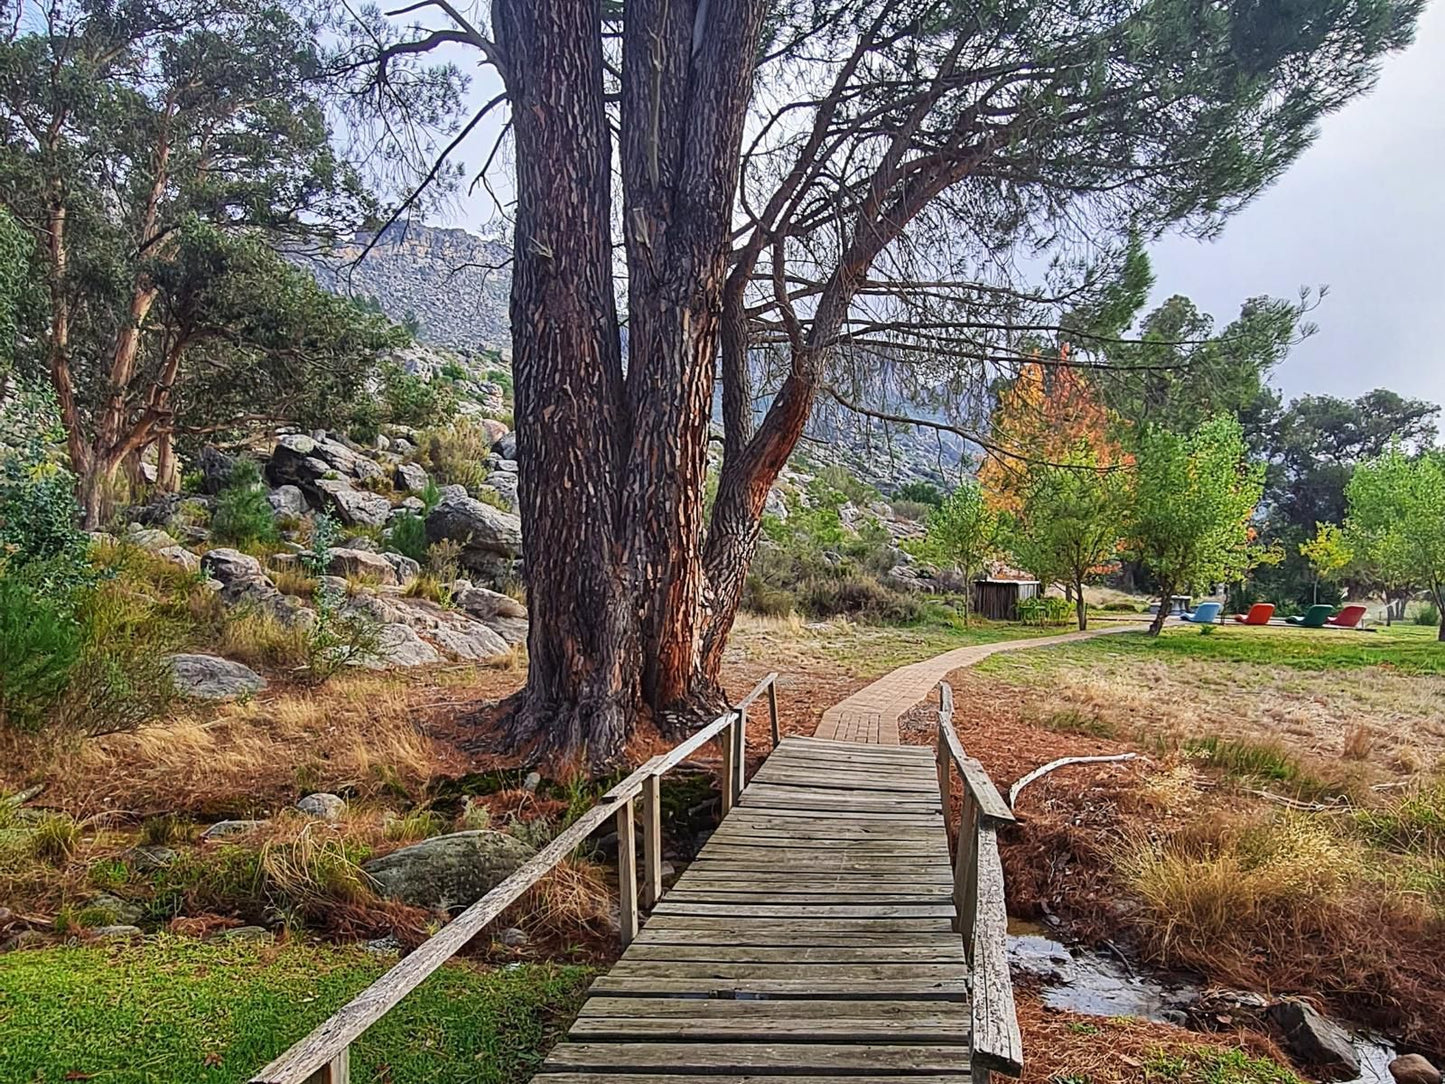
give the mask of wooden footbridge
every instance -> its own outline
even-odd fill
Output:
[[[585,839],[611,820],[618,830],[623,955],[595,984],[580,1015],[534,1079],[535,1084],[658,1084],[707,1079],[710,1084],[877,1084],[906,1078],[912,1084],[986,1084],[990,1071],[1019,1075],[1022,1055],[1006,958],[1006,914],[995,827],[1013,816],[977,761],[967,757],[952,726],[952,692],[942,683],[936,748],[779,736],[775,676],[770,674],[743,702],[685,742],[634,772],[536,857],[252,1079],[254,1084],[342,1084],[349,1081],[349,1044]],[[662,776],[711,742],[720,745],[723,814],[719,827],[671,889],[663,893],[659,787]],[[749,780],[743,748],[749,710],[766,693],[774,749]],[[641,817],[641,870],[634,834]]]

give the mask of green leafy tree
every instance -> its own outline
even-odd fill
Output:
[[[1350,566],[1354,559],[1353,549],[1344,532],[1337,525],[1318,523],[1316,534],[1312,539],[1299,544],[1298,551],[1309,563],[1314,572],[1317,585],[1319,580],[1334,581]]]
[[[1232,417],[1220,414],[1187,436],[1162,427],[1146,426],[1137,432],[1131,514],[1128,521],[1126,550],[1154,574],[1162,602],[1149,631],[1158,635],[1168,614],[1170,597],[1181,589],[1238,581],[1256,564],[1271,557],[1257,541],[1251,523],[1263,490],[1264,465],[1250,462],[1240,423]]]
[[[998,514],[990,506],[977,482],[970,479],[961,484],[929,513],[926,536],[909,547],[911,552],[923,560],[943,568],[956,567],[964,576],[963,614],[966,625],[969,615],[973,580],[998,547],[1000,527]]]
[[[1397,445],[1378,458],[1358,465],[1346,489],[1347,511],[1345,531],[1356,552],[1385,582],[1422,584],[1430,594],[1441,617],[1439,639],[1445,642],[1445,453],[1433,450],[1410,456]]]
[[[181,383],[192,366],[242,373],[274,346],[264,319],[301,288],[271,266],[280,294],[218,287],[237,253],[226,246],[234,238],[301,236],[362,219],[371,205],[357,174],[332,148],[324,110],[319,20],[307,6],[245,0],[142,0],[118,6],[95,0],[59,0],[0,44],[0,201],[32,235],[44,288],[47,322],[26,362],[34,374],[46,373],[55,388],[86,521],[91,526],[104,519],[123,466],[134,469],[144,448],[157,443],[168,475],[170,437],[183,428]],[[276,399],[251,394],[248,413],[272,414]],[[237,319],[236,303],[245,299],[251,319]],[[205,236],[198,221],[220,235]]]
[[[1020,508],[1009,524],[1009,547],[1016,561],[1046,583],[1063,578],[1071,588],[1079,630],[1087,629],[1087,609],[1083,594],[1084,582],[1117,556],[1126,515],[1130,481],[1127,467],[1100,471],[1087,449],[1080,449],[1070,464],[1047,467],[1033,471]]]

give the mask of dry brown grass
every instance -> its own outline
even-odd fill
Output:
[[[101,810],[124,810],[137,815],[175,811],[209,814],[251,813],[294,798],[298,791],[334,788],[346,784],[363,798],[384,788],[418,790],[439,773],[459,768],[454,751],[430,738],[417,724],[427,714],[418,705],[435,706],[430,688],[392,675],[347,672],[321,689],[288,691],[214,709],[198,709],[171,722],[122,735],[113,735],[56,753],[49,763],[47,800],[82,815]]]
[[[236,614],[223,623],[214,648],[220,655],[255,668],[274,670],[296,667],[305,661],[308,653],[307,634],[303,627],[286,625],[268,612],[250,611]]]
[[[529,890],[517,904],[507,912],[511,923],[519,926],[536,938],[571,946],[615,937],[614,896],[603,868],[595,864],[566,859]]]
[[[1282,1052],[1266,1036],[1246,1031],[1208,1035],[1174,1026],[1130,1018],[1104,1018],[1057,1011],[1044,1006],[1036,995],[1021,990],[1016,1001],[1026,1056],[1021,1084],[1057,1084],[1064,1081],[1087,1081],[1092,1084],[1195,1084],[1194,1065],[1201,1069],[1222,1056],[1228,1057],[1234,1071],[1226,1074],[1198,1072],[1199,1081],[1248,1084],[1251,1080],[1281,1084],[1299,1079],[1280,1067],[1288,1064]]]
[[[1445,756],[1445,675],[1406,673],[1386,667],[1315,671],[1178,657],[1142,660],[1135,654],[1091,652],[1087,662],[1069,658],[1067,652],[1036,652],[1027,656],[997,656],[979,676],[1004,687],[1039,719],[1067,712],[1094,720],[1121,736],[1133,735],[1148,746],[1171,749],[1200,734],[1220,739],[1279,743],[1312,774],[1363,789],[1376,782],[1395,780],[1428,770]]]

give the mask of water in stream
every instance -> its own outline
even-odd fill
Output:
[[[1010,921],[1010,964],[1015,973],[1033,976],[1043,982],[1042,999],[1046,1006],[1069,1012],[1108,1017],[1132,1016],[1163,1023],[1186,1024],[1188,1011],[1204,990],[1186,976],[1172,976],[1146,972],[1105,951],[1071,948],[1052,938],[1045,927],[1030,923]],[[1394,1084],[1387,1068],[1396,1051],[1388,1041],[1352,1030],[1353,1043],[1363,1071],[1357,1080],[1365,1084]]]

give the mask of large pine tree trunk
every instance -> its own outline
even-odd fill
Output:
[[[517,198],[511,304],[521,512],[526,540],[525,562],[530,608],[528,681],[512,730],[522,740],[538,739],[543,749],[583,753],[594,765],[616,760],[623,749],[637,700],[637,616],[619,557],[618,500],[625,433],[622,370],[613,290],[610,233],[610,141],[604,109],[598,7],[575,0],[498,0],[498,34],[505,53],[516,148]]]

